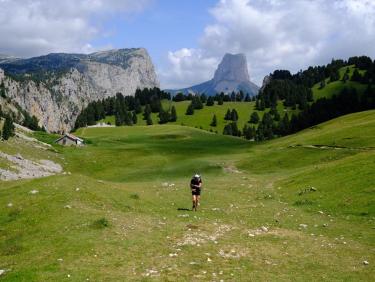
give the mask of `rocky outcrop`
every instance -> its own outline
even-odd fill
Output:
[[[248,72],[246,56],[243,54],[225,54],[214,75],[213,79],[203,83],[190,87],[182,89],[174,90],[166,90],[173,94],[180,92],[187,94],[188,93],[204,93],[208,95],[214,95],[221,92],[228,93],[242,91],[249,94],[251,96],[258,95],[259,87],[250,81],[249,73]]]
[[[80,111],[90,102],[112,96],[119,92],[125,95],[134,95],[136,89],[159,87],[153,64],[146,50],[142,48],[138,49],[124,49],[99,52],[87,55],[78,54],[52,54],[35,58],[18,60],[12,63],[0,64],[0,68],[4,68],[6,74],[0,69],[0,85],[3,81],[6,92],[6,96],[30,113],[38,118],[40,122],[40,126],[44,126],[49,132],[66,132],[71,130]]]

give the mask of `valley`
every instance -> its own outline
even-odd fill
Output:
[[[0,195],[0,264],[5,273],[1,278],[6,281],[75,280],[136,280],[187,281],[290,280],[301,281],[321,279],[336,281],[348,280],[367,281],[374,275],[374,226],[375,110],[344,116],[292,135],[258,144],[234,137],[220,135],[185,126],[163,125],[105,128],[82,128],[75,133],[87,142],[86,146],[79,148],[54,145],[55,136],[44,133],[32,133],[33,137],[52,144],[53,148],[46,150],[36,148],[14,137],[5,145],[1,144],[2,151],[13,155],[22,143],[21,156],[36,160],[43,158],[54,160],[62,165],[63,172],[53,176],[38,179],[1,182]],[[190,192],[188,186],[191,175],[197,171],[203,176],[202,202],[198,212],[191,212]]]

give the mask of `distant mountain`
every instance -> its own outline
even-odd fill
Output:
[[[77,54],[55,53],[43,56],[25,59],[18,59],[5,56],[0,57],[0,85],[3,81],[6,92],[6,95],[32,115],[36,116],[40,121],[40,126],[44,126],[49,131],[62,132],[71,130],[80,111],[90,102],[112,96],[119,92],[125,95],[134,95],[137,88],[148,88],[159,87],[159,83],[150,57],[144,48],[132,48],[130,49],[120,49],[98,52],[90,54]]]
[[[15,56],[11,56],[4,54],[0,54],[0,63],[8,63],[13,62],[20,59],[21,58],[13,57]]]
[[[216,71],[215,70],[214,78],[206,82],[186,88],[181,89],[169,90],[165,90],[171,94],[175,94],[181,92],[185,94],[192,93],[204,93],[207,95],[214,95],[221,92],[227,93],[231,93],[233,91],[237,92],[241,90],[245,93],[247,93],[251,96],[258,95],[259,87],[250,81],[249,73],[248,72],[246,56],[243,54],[226,54],[223,58]]]

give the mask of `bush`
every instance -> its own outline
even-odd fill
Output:
[[[131,193],[130,198],[133,199],[138,200],[140,198],[138,194],[136,193],[132,194]]]
[[[104,218],[101,218],[93,222],[93,228],[98,229],[103,229],[109,227],[109,222],[106,218],[102,217]]]

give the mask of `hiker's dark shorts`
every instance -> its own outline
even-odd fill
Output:
[[[192,189],[192,195],[200,196],[201,192],[201,189],[197,188],[196,189]]]

